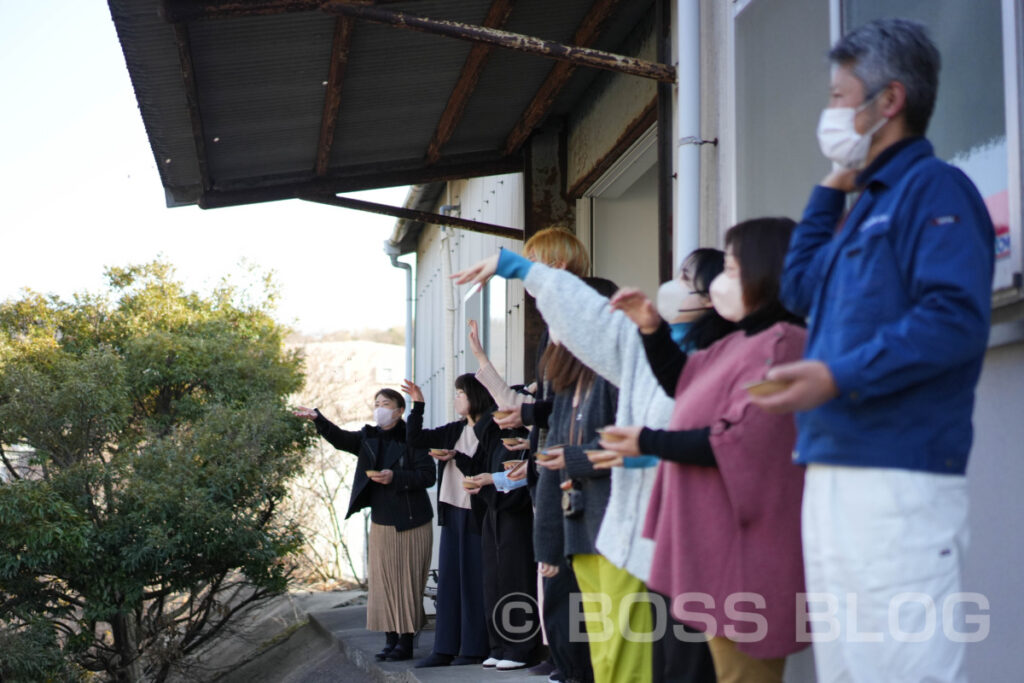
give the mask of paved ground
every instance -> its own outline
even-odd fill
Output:
[[[407,662],[376,662],[373,655],[383,647],[383,635],[365,630],[366,606],[351,606],[310,613],[310,623],[336,642],[338,647],[351,663],[369,675],[371,680],[377,683],[501,683],[516,681],[527,681],[538,683],[547,679],[539,676],[531,676],[524,671],[501,672],[491,669],[483,669],[480,665],[421,669],[412,668],[415,661],[430,654],[434,638],[434,630],[424,630],[415,648],[414,659]],[[339,677],[335,681],[359,680]]]

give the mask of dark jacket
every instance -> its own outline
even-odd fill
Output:
[[[412,410],[408,416],[407,435],[409,444],[414,448],[423,449],[433,448],[453,449],[468,422],[465,418],[431,429],[422,429],[425,402],[414,402]],[[491,463],[490,455],[500,443],[500,431],[494,423],[492,414],[488,411],[472,426],[480,445],[474,454],[457,453],[454,460],[459,470],[467,477],[489,471]],[[437,476],[436,474],[438,496],[437,505],[439,526],[446,525],[447,511],[451,506],[439,500],[446,462],[437,461]],[[478,532],[483,510],[478,504],[473,504],[473,518]]]
[[[986,350],[989,330],[994,253],[994,229],[983,199],[965,173],[934,157],[931,144],[922,137],[891,146],[856,179],[864,190],[842,224],[845,194],[822,186],[815,187],[801,222],[793,232],[781,286],[781,298],[788,308],[810,320],[805,357],[824,362],[832,373],[840,395],[818,407],[798,414],[797,463],[885,467],[963,475],[971,448],[974,393]]]
[[[555,472],[541,468],[535,498],[534,548],[537,561],[557,565],[562,558],[573,555],[595,553],[594,543],[604,515],[610,493],[610,470],[594,470],[585,454],[585,450],[600,448],[596,429],[614,423],[617,405],[617,389],[603,378],[597,376],[583,403],[574,411],[572,405],[574,390],[570,389],[555,395],[548,436],[549,443],[569,443],[571,425],[575,443],[565,448],[566,470]],[[558,487],[565,475],[574,480],[577,489],[583,492],[584,512],[582,516],[565,519],[561,509],[562,492]]]
[[[532,514],[532,500],[527,487],[518,488],[507,492],[500,492],[493,486],[487,486],[473,496],[474,509],[481,507],[489,510],[493,513],[521,513]],[[482,470],[491,473],[501,472],[505,469],[503,463],[508,460],[520,460],[528,457],[526,452],[508,450],[500,440],[501,437],[522,437],[528,435],[524,429],[498,431],[488,430],[488,440],[494,443],[490,447],[489,464]],[[531,463],[527,467],[534,468]]]
[[[354,479],[346,518],[366,507],[371,507],[371,521],[377,524],[395,527],[398,532],[418,527],[432,520],[433,512],[426,489],[434,484],[436,476],[430,456],[423,450],[408,448],[406,442],[406,424],[401,420],[389,430],[382,430],[375,426],[366,425],[359,431],[343,431],[318,412],[314,424],[319,434],[336,448],[357,455],[357,469]],[[393,473],[392,483],[385,486],[371,481],[366,474],[367,469],[383,470],[390,469]]]

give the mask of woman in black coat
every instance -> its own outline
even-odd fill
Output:
[[[413,635],[424,625],[423,598],[432,552],[432,507],[426,490],[434,484],[436,476],[433,463],[425,451],[411,448],[406,443],[406,425],[402,418],[406,400],[397,391],[384,388],[375,395],[374,425],[366,425],[358,431],[344,431],[326,419],[319,410],[300,407],[294,411],[297,416],[312,420],[319,434],[336,448],[355,454],[358,459],[346,518],[367,507],[371,510],[370,520],[367,630],[386,632],[386,644],[376,658],[394,661],[411,659],[413,651]]]
[[[454,408],[460,419],[432,429],[422,429],[422,423],[425,404],[422,392],[418,386],[407,379],[402,389],[412,398],[413,408],[409,415],[408,442],[418,448],[431,448],[430,454],[438,461],[438,521],[441,531],[437,596],[437,620],[433,654],[418,663],[417,667],[425,667],[482,663],[490,652],[484,601],[481,528],[482,508],[474,506],[465,486],[466,478],[487,471],[490,465],[490,455],[500,443],[500,431],[493,421],[493,404],[486,390],[471,373],[456,377]]]

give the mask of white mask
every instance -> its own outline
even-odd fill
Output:
[[[873,136],[889,120],[883,117],[863,135],[856,132],[854,121],[856,115],[871,103],[869,99],[859,107],[825,108],[821,114],[817,130],[818,141],[823,155],[842,168],[857,170],[863,167]]]
[[[709,288],[709,293],[713,307],[721,317],[732,322],[738,322],[746,316],[746,307],[743,301],[742,288],[739,278],[728,275],[722,271],[712,282]]]
[[[373,415],[377,425],[382,428],[385,428],[396,422],[398,417],[397,415],[398,411],[381,406],[374,408]]]
[[[673,321],[678,317],[683,306],[684,300],[688,297],[690,293],[686,286],[679,279],[672,279],[661,284],[658,290],[657,297],[657,309],[660,316],[667,321]]]
[[[670,323],[678,318],[680,314],[689,313],[699,313],[708,309],[710,307],[695,305],[692,301],[687,303],[687,298],[697,294],[679,279],[674,279],[664,283],[659,287],[656,306],[660,316]]]

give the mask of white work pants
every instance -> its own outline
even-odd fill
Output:
[[[961,569],[967,542],[967,494],[965,477],[896,469],[812,465],[807,468],[802,511],[802,532],[805,561],[809,628],[813,641],[818,683],[965,683],[964,641],[979,629],[964,624],[964,613],[988,606],[961,593]]]

